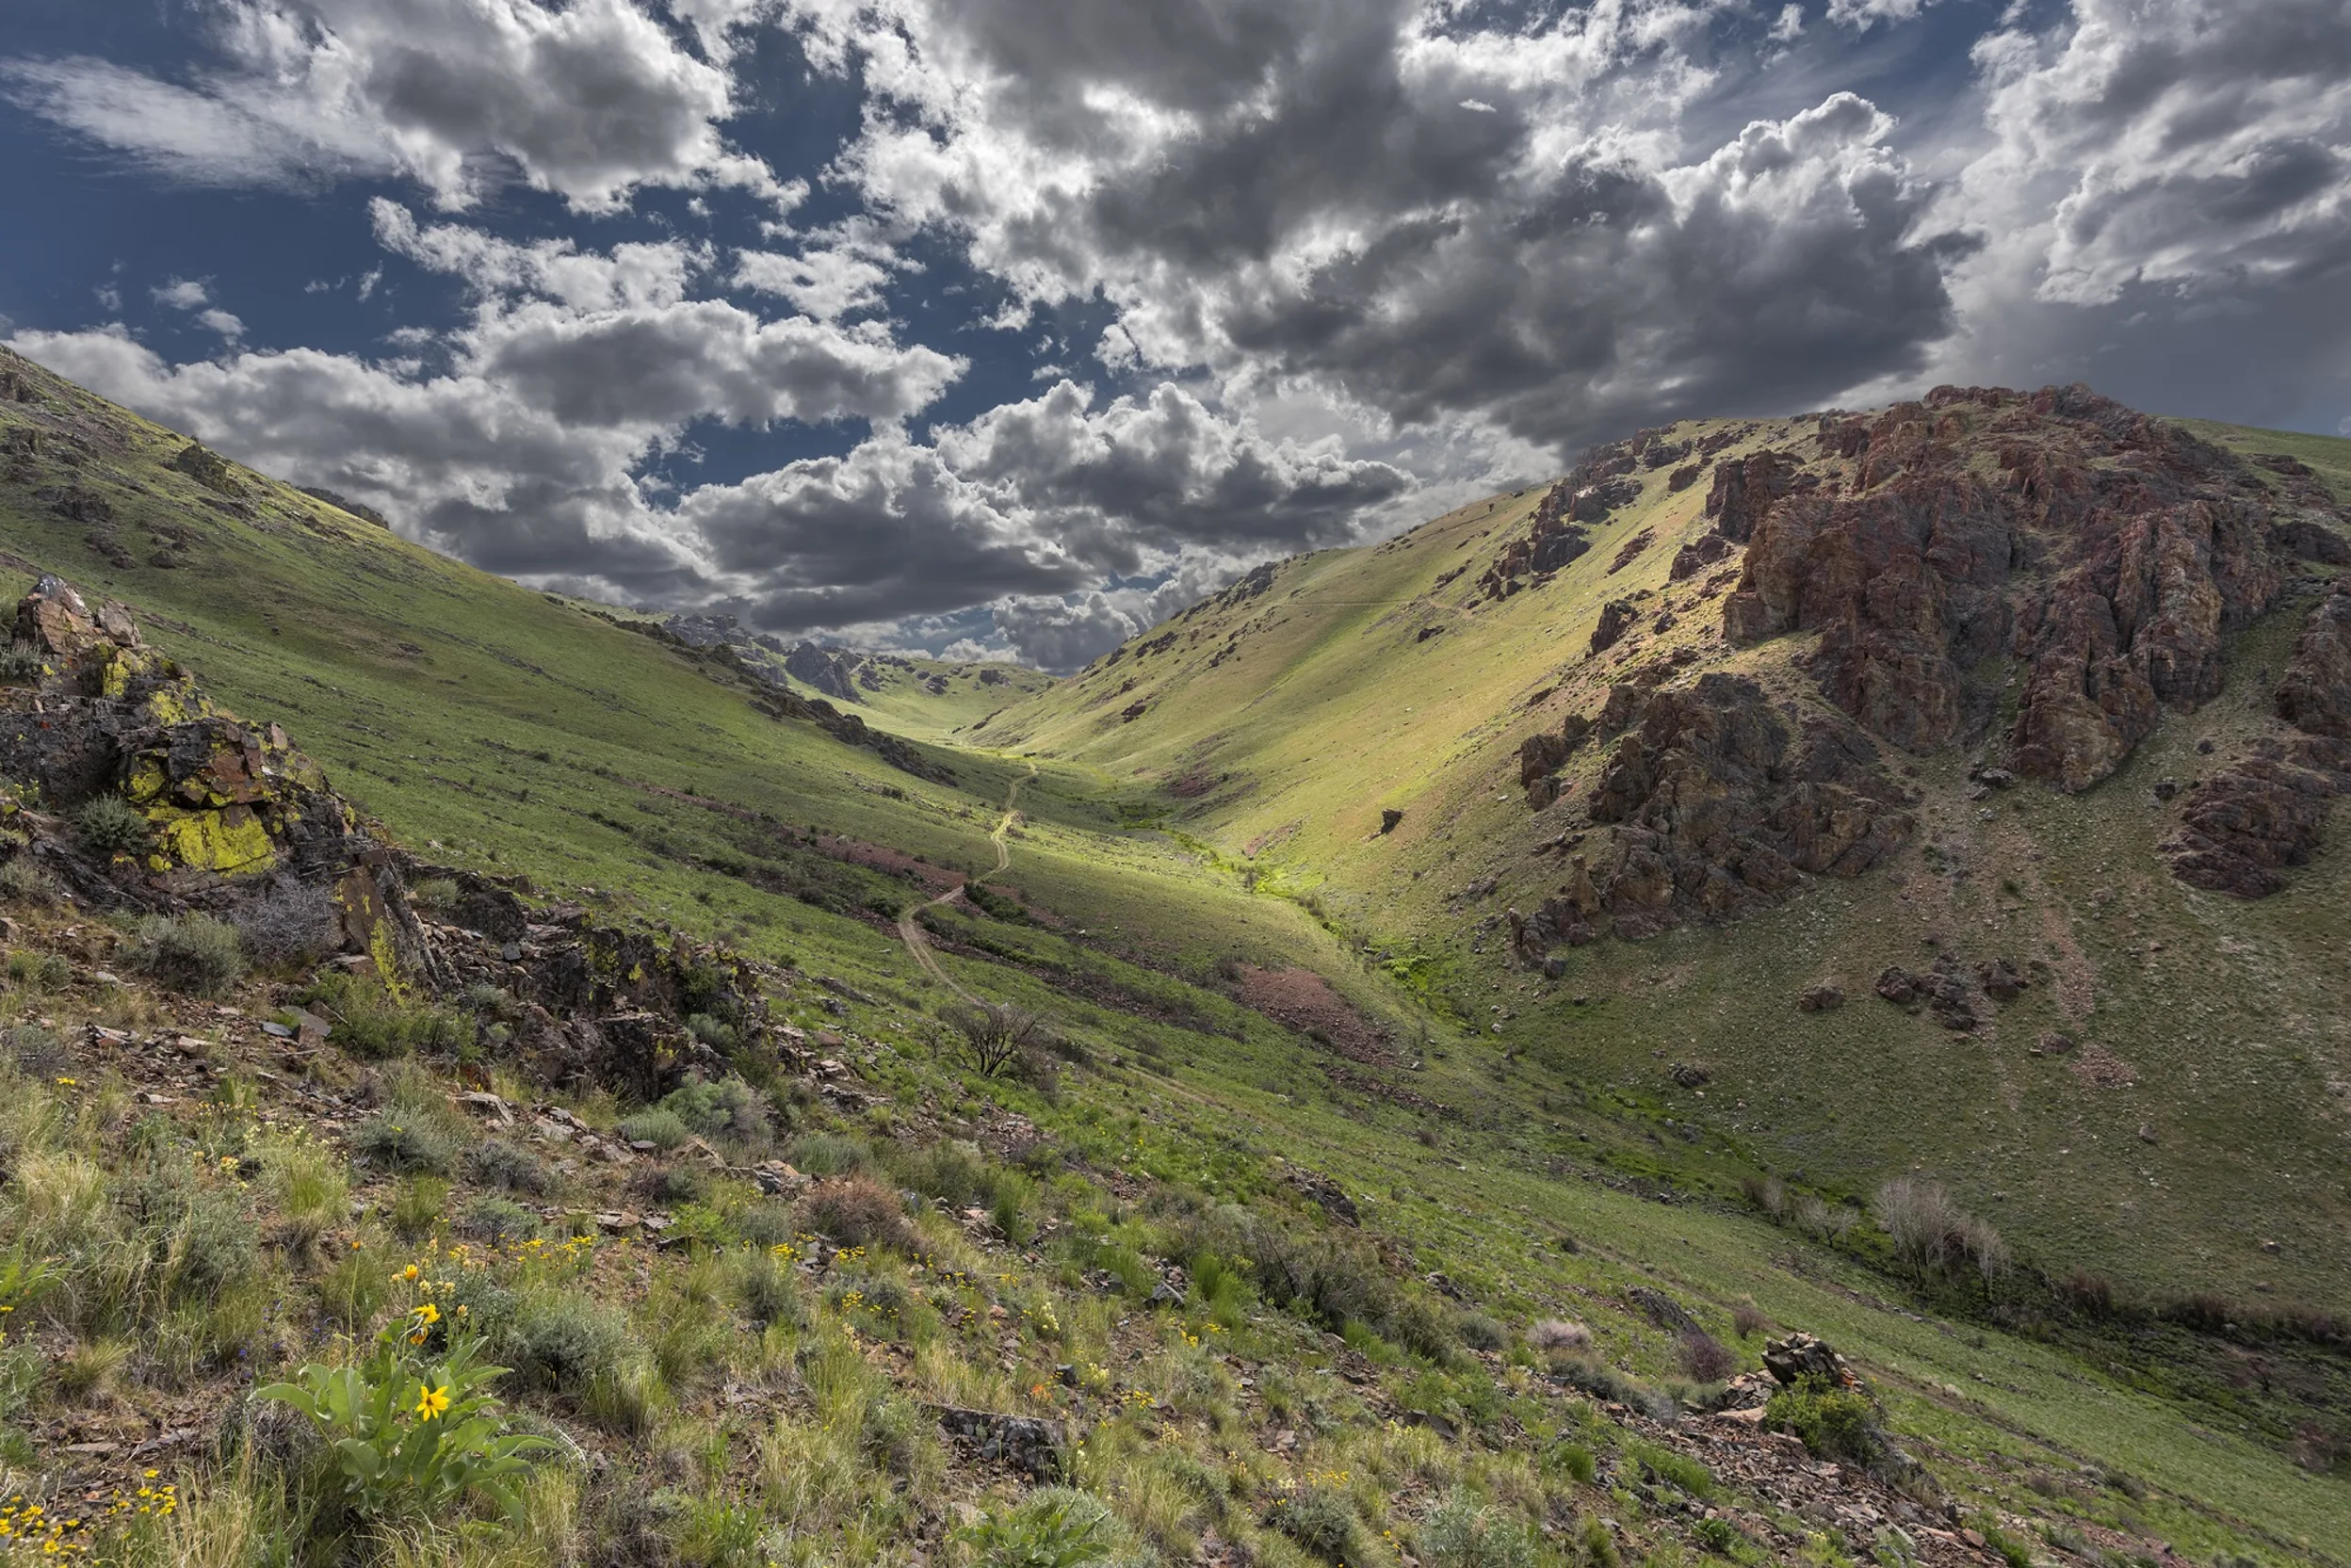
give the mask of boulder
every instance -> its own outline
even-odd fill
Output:
[[[1718,533],[1710,532],[1680,547],[1669,567],[1669,579],[1676,581],[1687,580],[1731,555],[1736,547],[1729,540]]]
[[[1604,607],[1590,637],[1589,653],[1596,655],[1615,645],[1638,620],[1638,608],[1630,600],[1610,601]]]
[[[1832,1010],[1841,1007],[1844,1000],[1844,994],[1840,988],[1832,984],[1820,984],[1807,989],[1798,995],[1797,1004],[1800,1010],[1810,1012]]]
[[[1999,1002],[2011,1002],[2020,995],[2028,982],[2011,960],[2004,957],[1976,963],[1975,971],[1979,983],[1986,995]]]
[[[1861,1381],[1833,1347],[1810,1334],[1798,1332],[1784,1339],[1767,1340],[1762,1359],[1766,1369],[1782,1385],[1792,1385],[1803,1380],[1811,1379],[1838,1387],[1857,1386]]]

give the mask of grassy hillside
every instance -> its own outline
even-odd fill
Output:
[[[1072,1419],[1071,1480],[1109,1504],[1119,1561],[1434,1562],[1992,1561],[1961,1524],[2045,1560],[2339,1561],[2351,1499],[2326,1413],[2351,1404],[2339,1355],[2261,1322],[2229,1335],[2037,1302],[2002,1327],[1971,1288],[1912,1279],[1872,1224],[1741,1198],[1804,1135],[1811,1186],[1834,1195],[1906,1162],[1872,1138],[1959,1139],[1874,1079],[1889,1057],[1921,1097],[1975,1094],[1977,1068],[1889,1031],[1862,998],[1799,1032],[1784,998],[1899,904],[1899,885],[1844,884],[1746,926],[1599,951],[1553,988],[1498,965],[1477,922],[1514,895],[1449,905],[1471,879],[1517,867],[1527,812],[1510,768],[1524,702],[1580,646],[1628,517],[1551,589],[1469,612],[1433,579],[1492,546],[1534,493],[1461,513],[1380,550],[1312,557],[1174,625],[1182,650],[1130,655],[928,756],[958,783],[927,782],[802,721],[768,718],[730,668],[441,559],[250,472],[186,460],[185,441],[17,364],[24,400],[0,406],[0,543],[18,591],[43,569],[118,599],[229,708],[277,720],[409,846],[592,910],[727,941],[759,963],[770,1008],[837,1063],[738,1059],[774,1111],[764,1130],[712,1137],[728,1170],[697,1177],[682,1146],[628,1169],[573,1161],[529,1123],[559,1107],[602,1135],[656,1125],[608,1093],[519,1081],[489,1033],[404,1064],[275,1044],[253,1025],[310,993],[306,974],[262,969],[223,999],[169,995],[130,965],[135,933],[1,885],[11,919],[0,1253],[93,1281],[135,1242],[158,1149],[196,1174],[186,1204],[245,1237],[235,1289],[13,1295],[0,1464],[54,1501],[136,1492],[147,1464],[190,1497],[184,1534],[133,1534],[135,1561],[261,1561],[299,1527],[285,1497],[193,1444],[145,1451],[148,1432],[215,1431],[259,1371],[338,1357],[334,1336],[408,1307],[398,1266],[476,1250],[463,1276],[510,1346],[585,1335],[587,1359],[527,1361],[511,1387],[520,1419],[572,1445],[530,1479],[528,1529],[411,1521],[351,1548],[375,1561],[1004,1562],[965,1522],[1017,1518],[1027,1479],[947,1439],[916,1400]],[[1709,1384],[1644,1292],[1670,1297],[1752,1370],[1765,1328],[1817,1332],[1854,1360],[1932,1487],[1824,1479],[1795,1442],[1695,1414]],[[939,993],[896,939],[895,916],[997,860],[990,833],[1023,779],[1003,874],[921,916],[949,974],[979,994],[1036,1009],[1062,1043],[1054,1071],[984,1076],[949,1048]],[[526,1204],[541,1250],[657,1207],[678,1226],[670,1243],[576,1247],[557,1265],[478,1237],[505,1187],[444,1096],[485,1083],[531,1112],[514,1135],[551,1173]],[[917,1194],[912,1232],[854,1257],[803,1252],[771,1282],[761,1260],[837,1222],[752,1183],[766,1157]],[[2328,1024],[2290,939],[2230,927],[2237,965],[2274,964],[2277,1041]],[[2269,1188],[2252,1186],[2295,1253],[2261,1255],[2281,1293],[2327,1279]],[[439,1128],[444,1170],[388,1168],[381,1135],[411,1121]],[[1442,1544],[1455,1492],[1502,1532],[1489,1558]],[[2055,1208],[2019,1185],[1999,1220],[2038,1248]],[[2035,804],[2028,827],[2099,832],[2089,799]],[[1792,1073],[1781,1040],[1871,1068]],[[1662,575],[1662,527],[1617,585]],[[2085,1201],[2085,1245],[2131,1255]],[[1714,1072],[1701,1094],[1662,1075],[1695,1057]],[[2234,1077],[2213,1087],[2214,1129],[2242,1108]],[[1336,1545],[1293,1512],[1303,1494],[1335,1521]],[[1315,1197],[1335,1181],[1360,1212],[1351,1227]],[[2195,1168],[2234,1180],[2217,1140]],[[2183,1160],[2194,1128],[2146,1150]]]
[[[1990,805],[1969,800],[1965,773],[1979,752],[1952,749],[1905,765],[1927,804],[1901,863],[1852,881],[1817,881],[1781,909],[1730,925],[1580,948],[1555,982],[1506,962],[1501,911],[1539,905],[1564,869],[1536,847],[1560,832],[1559,812],[1532,812],[1516,784],[1519,740],[1569,712],[1594,713],[1627,666],[1663,657],[1781,684],[1808,639],[1729,647],[1704,579],[1668,580],[1675,549],[1706,531],[1703,484],[1674,493],[1653,470],[1639,498],[1595,530],[1591,549],[1541,588],[1482,603],[1477,579],[1538,505],[1539,490],[1473,504],[1379,547],[1305,556],[1162,625],[977,735],[993,744],[1090,764],[1157,788],[1174,821],[1263,894],[1305,898],[1388,973],[1516,1059],[1530,1094],[1578,1081],[1655,1104],[1681,1124],[1830,1191],[1861,1191],[1889,1173],[1921,1170],[1953,1183],[2033,1254],[2141,1287],[2278,1293],[2313,1302],[2351,1299],[2351,1027],[2338,1005],[2351,877],[2342,831],[2288,892],[2252,905],[2182,887],[2155,854],[2171,812],[2149,786],[2197,774],[2200,744],[2226,752],[2266,708],[2268,671],[2283,665],[2307,605],[2289,603],[2236,637],[2222,697],[2192,715],[2171,715],[2116,777],[2080,796],[2018,789]],[[1966,958],[2046,962],[2053,978],[1964,1040],[1869,994],[1880,968],[1934,956],[1931,942]],[[2217,429],[2229,445],[2300,456],[2351,495],[2351,441]],[[1665,609],[1678,624],[1590,657],[1585,647],[1604,603],[1630,598],[1645,623]],[[1810,420],[1678,427],[1675,435],[1738,434],[1722,460],[1809,438]],[[2099,1078],[2034,1048],[2045,1031],[2077,1033],[2127,1065]],[[1854,999],[1836,1012],[1798,1012],[1800,991],[1835,982]],[[1675,1083],[1668,1067],[1689,1060],[1712,1074],[1702,1092]],[[1587,788],[1598,759],[1588,751],[1572,778]]]

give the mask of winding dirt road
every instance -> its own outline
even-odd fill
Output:
[[[915,961],[932,979],[969,1005],[982,1005],[982,999],[951,978],[940,964],[917,918],[921,911],[962,899],[969,883],[965,881],[938,897],[910,907],[897,921],[898,933]],[[1009,867],[1008,833],[1017,818],[1016,802],[1022,784],[1037,775],[1036,766],[1030,762],[1028,776],[1011,781],[1001,820],[989,835],[997,855],[994,868],[980,880],[1001,874]]]

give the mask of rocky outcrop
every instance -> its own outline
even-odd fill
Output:
[[[2307,735],[2351,739],[2351,578],[2343,578],[2313,611],[2297,643],[2295,654],[2276,688],[2273,701],[2278,718]]]
[[[1885,412],[1857,434],[1854,421],[1824,425],[1825,457],[1851,468],[1812,486],[1768,452],[1719,469],[1711,507],[1726,538],[1752,538],[1739,589],[1726,605],[1725,634],[1739,643],[1792,630],[1821,634],[1808,665],[1825,695],[1876,735],[1921,752],[1989,724],[1996,693],[1970,680],[1984,662],[2004,653],[2030,662],[2011,738],[2017,771],[2076,791],[2105,778],[2150,731],[2165,707],[2192,708],[2219,690],[2221,638],[2277,602],[2295,538],[2276,484],[2221,448],[2075,386],[2035,394],[1951,387]]]
[[[1710,566],[1728,558],[1736,547],[1719,533],[1707,533],[1679,548],[1669,567],[1669,580],[1681,581],[1694,577]]]
[[[788,674],[827,696],[850,703],[860,703],[854,679],[856,662],[838,651],[803,640],[793,646],[785,657],[784,668]]]
[[[1628,683],[1613,692],[1609,710],[1632,720],[1596,781],[1587,810],[1594,823],[1613,827],[1606,858],[1596,866],[1578,855],[1563,893],[1516,923],[1518,946],[1531,955],[1555,944],[1579,945],[1607,931],[1637,939],[1690,918],[1726,918],[1763,905],[1791,890],[1805,874],[1854,876],[1883,860],[1913,832],[1906,800],[1883,768],[1875,747],[1849,721],[1825,710],[1786,717],[1751,679],[1717,673],[1683,689],[1648,689]]]
[[[2246,898],[2263,897],[2286,887],[2285,869],[2307,864],[2319,848],[2333,798],[2351,789],[2351,740],[2298,736],[2290,740],[2268,737],[2255,742],[2246,755],[2187,792],[2179,831],[2162,846],[2175,876],[2194,886]]]
[[[1520,786],[1526,790],[1530,804],[1539,811],[1551,804],[1564,792],[1558,775],[1575,751],[1581,747],[1593,729],[1592,721],[1581,714],[1569,714],[1558,732],[1532,735],[1520,743]]]
[[[1704,505],[1704,516],[1713,520],[1720,536],[1734,542],[1745,543],[1773,506],[1791,490],[1799,467],[1790,455],[1765,450],[1739,461],[1725,461],[1716,468],[1713,485]]]
[[[1614,600],[1605,605],[1590,636],[1588,650],[1590,655],[1596,655],[1615,645],[1639,619],[1639,607],[1631,600]]]
[[[2273,696],[2275,712],[2293,733],[2257,738],[2238,759],[2191,788],[2182,804],[2180,828],[2162,847],[2175,876],[2194,886],[2247,898],[2264,897],[2286,887],[2285,870],[2308,863],[2321,846],[2333,798],[2351,791],[2351,579],[2339,579],[2331,591],[2314,607]]]
[[[107,901],[144,905],[284,869],[329,881],[365,846],[354,812],[328,789],[322,770],[294,749],[280,727],[250,725],[214,707],[182,666],[145,645],[124,606],[107,602],[92,611],[74,588],[45,575],[17,607],[14,639],[41,661],[24,684],[0,687],[0,771],[21,807],[63,815],[108,795],[134,808],[147,824],[148,842],[115,849],[101,879],[112,891],[88,890]],[[91,874],[77,865],[59,868],[87,883]]]

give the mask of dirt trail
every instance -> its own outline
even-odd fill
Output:
[[[969,1005],[982,1005],[982,999],[951,978],[940,964],[917,918],[921,911],[961,899],[970,882],[964,882],[932,899],[910,907],[897,921],[898,933],[917,964],[932,979]],[[1022,784],[1037,775],[1037,768],[1030,762],[1028,777],[1013,779],[1009,787],[1001,820],[989,835],[997,853],[996,865],[986,876],[1001,875],[1009,866],[1008,833],[1017,818],[1016,802]]]

